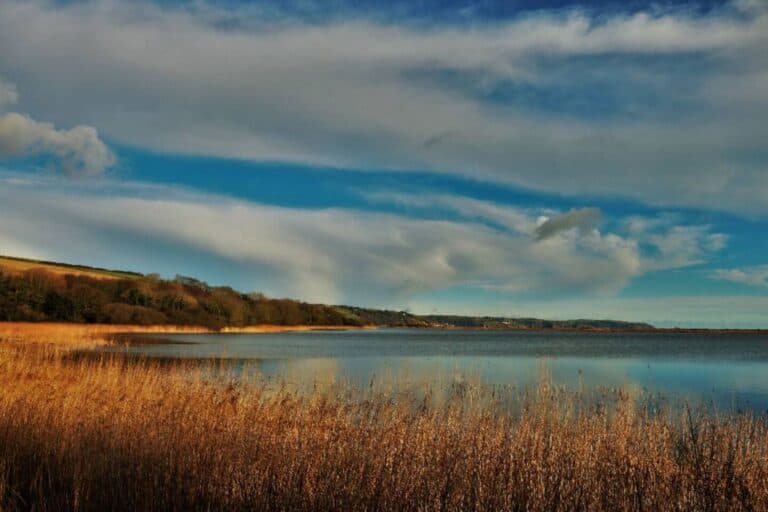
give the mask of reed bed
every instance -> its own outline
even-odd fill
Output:
[[[0,344],[7,346],[11,344],[22,345],[45,345],[62,349],[76,349],[107,345],[116,341],[118,337],[130,334],[198,334],[218,332],[227,333],[273,333],[295,331],[367,329],[373,327],[294,325],[290,326],[276,325],[259,325],[214,329],[198,326],[166,325],[85,324],[57,322],[0,322]]]
[[[332,385],[303,390],[251,378],[211,378],[212,373],[199,365],[132,362],[115,357],[73,358],[70,351],[48,346],[13,344],[0,351],[0,510],[524,510],[528,511],[615,510],[768,510],[768,425],[764,418],[746,415],[697,414],[689,409],[678,415],[642,406],[629,394],[618,390],[604,403],[585,403],[582,394],[554,388],[545,379],[537,389],[520,397],[521,408],[513,413],[495,404],[505,398],[490,390],[465,383],[436,390],[424,386],[419,393],[376,389],[354,390]],[[447,398],[433,400],[440,390]]]
[[[0,322],[0,348],[15,345],[29,346],[34,345],[43,345],[53,347],[59,350],[89,348],[106,345],[113,342],[116,336],[125,334],[162,333],[206,333],[212,331],[208,328],[193,326],[170,326],[166,325],[152,326],[109,324],[88,324],[45,322],[38,323],[24,322]]]

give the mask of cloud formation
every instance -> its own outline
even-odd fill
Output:
[[[722,280],[754,286],[768,287],[768,265],[729,269],[718,269],[713,273],[711,277],[718,280]]]
[[[270,282],[268,292],[319,301],[367,304],[398,304],[418,294],[461,287],[508,293],[556,294],[566,292],[601,294],[618,292],[633,278],[649,271],[648,256],[642,253],[637,239],[593,229],[583,231],[576,229],[558,231],[539,241],[535,234],[537,213],[511,208],[512,219],[519,214],[527,218],[520,231],[486,225],[478,214],[503,218],[504,206],[491,203],[450,201],[452,196],[442,197],[445,204],[462,205],[462,220],[427,219],[349,209],[315,209],[287,208],[204,195],[183,193],[162,187],[142,187],[126,184],[113,186],[109,197],[102,196],[96,189],[62,191],[44,183],[31,185],[6,180],[0,194],[4,211],[0,237],[59,258],[62,253],[75,260],[82,258],[71,251],[93,254],[108,245],[110,252],[144,258],[146,247],[173,246],[180,255],[196,250],[218,261],[229,261],[244,265],[255,288]]]
[[[576,229],[585,232],[593,228],[598,224],[602,217],[601,211],[596,208],[581,208],[579,209],[573,209],[563,214],[543,219],[543,221],[536,229],[536,238],[539,240],[550,238],[560,232]]]
[[[93,175],[101,173],[115,162],[114,155],[100,139],[95,128],[88,126],[77,126],[68,130],[56,130],[52,124],[35,121],[27,116],[16,113],[8,113],[0,117],[0,157],[16,157],[42,154],[55,156],[65,175]]]
[[[768,12],[763,3],[734,2],[702,14],[687,10],[597,15],[579,11],[542,11],[491,24],[429,26],[332,15],[321,24],[244,7],[221,9],[199,2],[190,7],[166,8],[143,2],[129,4],[104,0],[65,3],[0,0],[0,69],[19,84],[25,111],[63,126],[85,122],[116,141],[152,150],[263,160],[278,160],[361,169],[423,170],[448,173],[560,193],[623,196],[655,204],[699,207],[768,214],[768,164],[764,151],[768,122],[768,79],[765,52],[768,42]]]
[[[41,155],[49,155],[55,157],[62,171],[68,175],[93,175],[101,173],[115,163],[115,157],[106,145],[101,141],[95,128],[88,126],[76,126],[68,130],[57,130],[52,124],[36,121],[28,116],[14,112],[2,113],[4,109],[17,103],[18,95],[15,85],[4,81],[0,76],[0,158],[6,158]]]
[[[652,250],[650,256],[644,260],[644,271],[649,272],[674,268],[681,268],[705,263],[711,254],[727,248],[729,237],[726,233],[713,232],[710,225],[687,224],[682,221],[680,215],[662,212],[654,216],[631,216],[622,220],[622,229],[629,236],[639,240]]]
[[[530,235],[537,228],[537,220],[534,216],[535,212],[529,209],[514,207],[457,195],[428,193],[415,194],[388,190],[382,191],[367,191],[363,193],[364,197],[373,203],[395,204],[411,209],[422,210],[429,209],[446,210],[459,215],[465,220],[485,222],[493,226],[521,234]]]
[[[387,191],[375,191],[362,194],[371,202],[395,204],[423,214],[435,210],[456,215],[464,222],[479,222],[524,240],[528,244],[539,241],[544,248],[551,248],[556,242],[547,242],[548,238],[578,240],[622,240],[631,244],[638,264],[632,263],[633,275],[668,269],[681,268],[702,263],[713,253],[722,250],[727,246],[728,238],[726,234],[712,231],[712,226],[686,223],[678,214],[662,212],[652,216],[630,216],[615,220],[618,224],[616,232],[603,235],[595,228],[604,216],[600,209],[592,207],[576,208],[564,213],[550,208],[522,208],[450,194],[410,193]]]
[[[0,76],[0,110],[8,106],[14,105],[18,100],[18,94],[15,85],[10,83],[6,82]]]

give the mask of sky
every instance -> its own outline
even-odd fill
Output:
[[[513,0],[331,1],[0,0],[0,253],[173,276],[191,275],[217,285],[316,302],[404,309],[419,313],[622,319],[664,326],[768,327],[768,1],[619,1]]]

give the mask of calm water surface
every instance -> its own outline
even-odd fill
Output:
[[[494,331],[466,331],[383,329],[370,331],[313,332],[264,334],[160,335],[154,340],[166,339],[173,343],[143,344],[114,349],[149,357],[208,358],[228,358],[246,361],[249,366],[270,377],[309,381],[346,381],[356,385],[368,385],[372,380],[400,382],[439,381],[470,377],[488,384],[505,384],[522,388],[534,386],[543,371],[550,373],[554,382],[561,385],[635,389],[695,401],[710,402],[720,407],[746,408],[762,412],[768,411],[768,337],[756,335],[545,332]]]

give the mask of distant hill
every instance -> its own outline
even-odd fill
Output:
[[[613,320],[591,320],[587,319],[565,320],[548,320],[533,318],[516,318],[481,316],[441,315],[416,315],[402,311],[381,310],[355,307],[351,306],[335,306],[338,310],[344,312],[346,316],[354,321],[361,321],[375,325],[382,325],[396,327],[449,328],[478,329],[507,329],[511,330],[532,329],[608,330],[647,330],[656,329],[651,324],[619,321]]]
[[[531,329],[654,329],[649,324],[602,320],[574,320],[560,321],[525,318],[482,317],[441,315],[415,315],[407,312],[334,305],[312,304],[289,299],[268,298],[259,293],[241,293],[229,287],[215,287],[194,278],[181,276],[169,280],[153,275],[5,256],[0,256],[0,321],[51,321],[151,325],[155,324],[194,325],[216,328],[264,324],[287,325],[327,325],[411,327],[418,328]]]
[[[647,323],[629,322],[613,320],[576,319],[572,320],[549,320],[534,318],[480,317],[455,316],[450,315],[429,315],[421,317],[432,323],[465,328],[506,329],[622,329],[645,330],[654,329],[654,326]]]
[[[143,277],[143,274],[133,272],[113,270],[107,269],[62,263],[7,256],[0,256],[0,266],[7,274],[20,274],[28,270],[35,269],[43,269],[52,273],[63,275],[69,274],[76,275],[83,275],[100,279],[115,279],[122,278],[133,279]]]

